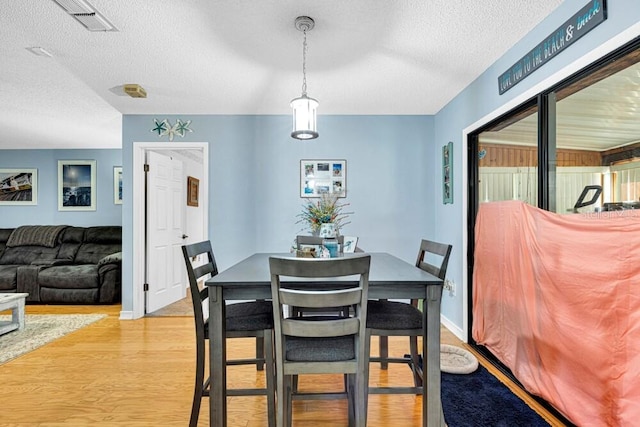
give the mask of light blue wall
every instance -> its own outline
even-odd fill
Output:
[[[637,25],[640,20],[640,5],[637,0],[620,0],[608,1],[608,19],[526,78],[503,95],[498,95],[498,76],[505,71],[530,50],[560,26],[575,13],[588,3],[584,0],[565,0],[556,11],[519,42],[435,116],[435,144],[430,147],[431,151],[428,156],[430,168],[435,170],[439,164],[439,149],[448,141],[454,141],[454,177],[465,178],[467,173],[463,169],[463,156],[467,156],[466,143],[463,139],[463,130],[513,100],[524,101],[517,98],[528,97],[527,91],[546,79],[551,79],[567,66],[578,60],[633,25],[636,38],[640,34]],[[463,179],[455,179],[454,183],[455,201],[454,205],[441,205],[441,190],[436,191],[434,199],[428,201],[433,208],[430,212],[434,215],[434,220],[428,233],[439,240],[451,242],[454,247],[447,275],[458,284],[458,290],[463,282],[463,260],[466,256],[466,249],[463,245],[463,234],[467,221],[467,212],[463,208],[460,195],[467,182]],[[454,324],[462,329],[464,309],[463,293],[458,291],[456,297],[450,297],[446,291],[443,298],[443,314]],[[440,176],[436,173],[432,180]]]
[[[459,285],[464,282],[463,261],[467,254],[463,239],[467,220],[461,197],[466,175],[462,161],[467,151],[462,136],[463,130],[508,103],[521,97],[533,87],[640,21],[640,8],[635,0],[609,0],[607,20],[503,95],[498,95],[497,77],[584,5],[586,0],[565,0],[554,13],[518,43],[435,116],[319,116],[320,139],[302,143],[290,139],[290,116],[178,116],[164,115],[144,116],[128,115],[123,117],[123,150],[0,150],[0,167],[37,167],[39,175],[39,205],[32,207],[0,207],[1,228],[30,223],[47,224],[71,223],[76,225],[123,224],[123,310],[130,310],[132,302],[132,203],[134,194],[124,191],[124,205],[112,205],[111,168],[123,162],[125,188],[131,188],[133,142],[156,142],[162,140],[152,133],[153,118],[192,120],[193,132],[173,142],[210,142],[210,207],[209,232],[220,266],[223,270],[254,251],[285,251],[300,228],[295,222],[303,201],[298,197],[299,160],[306,158],[346,158],[349,209],[355,212],[343,233],[360,236],[360,246],[370,251],[389,251],[413,263],[418,239],[424,237],[452,243],[454,248],[447,276]],[[98,210],[94,212],[57,212],[57,159],[98,159]],[[441,149],[449,140],[454,142],[454,205],[442,205]],[[454,298],[445,293],[443,300],[443,315],[462,331],[464,306],[461,291]]]
[[[0,168],[37,168],[38,188],[38,204],[31,206],[0,206],[0,228],[11,228],[23,225],[50,225],[65,224],[77,226],[112,225],[122,225],[122,205],[114,205],[113,178],[113,167],[122,165],[122,151],[117,149],[90,150],[0,150]],[[97,198],[96,211],[84,211],[78,212],[58,211],[58,203],[57,199],[58,189],[58,160],[96,160],[97,174]]]
[[[433,118],[424,116],[319,116],[319,136],[318,140],[302,142],[290,138],[291,116],[212,116],[208,115],[178,116],[163,115],[147,116],[127,115],[123,121],[123,160],[126,169],[131,167],[134,142],[156,142],[160,139],[149,130],[153,127],[153,119],[190,120],[193,131],[182,138],[176,137],[173,142],[209,142],[210,209],[209,232],[219,266],[222,270],[256,251],[287,252],[302,226],[296,222],[304,200],[299,197],[299,163],[301,159],[347,159],[347,209],[355,212],[342,234],[360,236],[359,245],[369,251],[387,251],[413,263],[420,237],[424,236],[431,218],[427,201],[432,199],[439,181],[425,165],[429,145],[433,143]],[[125,194],[123,224],[124,239],[123,310],[131,310],[132,298],[132,267],[130,263],[132,248],[132,194]],[[125,172],[125,188],[130,188],[133,178]]]

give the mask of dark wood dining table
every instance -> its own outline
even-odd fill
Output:
[[[440,374],[440,306],[443,284],[442,280],[389,253],[371,253],[371,264],[369,278],[369,298],[374,299],[415,299],[424,300],[422,354],[426,355],[424,359],[424,383],[422,401],[423,426],[445,426],[442,414]],[[210,405],[210,426],[226,427],[227,423],[226,369],[225,308],[226,302],[242,300],[271,299],[271,284],[268,258],[271,256],[292,257],[296,255],[287,253],[256,253],[209,279],[204,284],[209,287],[210,368],[211,376]],[[330,286],[337,281],[346,281],[354,279],[347,277],[324,280],[310,279],[309,285],[315,287]]]

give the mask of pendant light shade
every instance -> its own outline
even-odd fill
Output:
[[[314,139],[318,137],[317,126],[317,116],[316,112],[319,104],[317,100],[307,96],[306,71],[306,59],[307,45],[306,36],[307,32],[314,28],[315,23],[312,18],[304,16],[296,17],[295,24],[296,29],[304,33],[303,50],[303,77],[302,92],[301,96],[292,100],[290,104],[293,110],[293,129],[291,135],[294,139],[305,140]]]
[[[317,129],[316,111],[318,106],[318,101],[303,94],[301,97],[293,99],[290,104],[293,110],[293,130],[291,134],[293,138],[305,140],[317,138],[319,136]]]

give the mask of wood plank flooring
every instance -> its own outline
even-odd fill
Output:
[[[92,425],[121,427],[182,426],[188,425],[193,386],[193,371],[195,347],[192,317],[150,317],[132,321],[118,320],[120,306],[63,306],[29,305],[26,312],[31,314],[99,312],[109,314],[106,318],[12,361],[0,366],[1,389],[0,426],[22,427],[88,426]],[[368,425],[372,427],[419,426],[421,419],[421,399],[412,395],[371,395],[369,404]],[[347,426],[346,405],[344,401],[295,401],[294,406],[294,426],[318,427],[330,424],[334,427]],[[228,400],[229,427],[267,427],[265,397],[234,397]],[[382,371],[375,365],[371,366],[370,383],[380,385],[409,384],[411,371],[404,366],[391,366],[388,371]],[[263,385],[263,374],[250,367],[232,367],[228,376],[232,386]],[[340,389],[342,377],[313,376],[300,378],[300,387],[304,389]],[[230,339],[228,351],[234,355],[250,357],[254,347],[251,339]],[[404,354],[408,346],[406,338],[391,338],[390,354]],[[465,345],[443,327],[443,343]],[[208,400],[204,399],[200,416],[200,426],[208,425]],[[553,425],[562,425],[534,402],[528,402]],[[378,348],[376,339],[372,344],[372,349]]]

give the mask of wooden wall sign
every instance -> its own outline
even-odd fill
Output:
[[[592,0],[569,19],[513,65],[498,78],[499,88],[499,94],[501,95],[553,58],[595,27],[607,19],[606,0]]]

